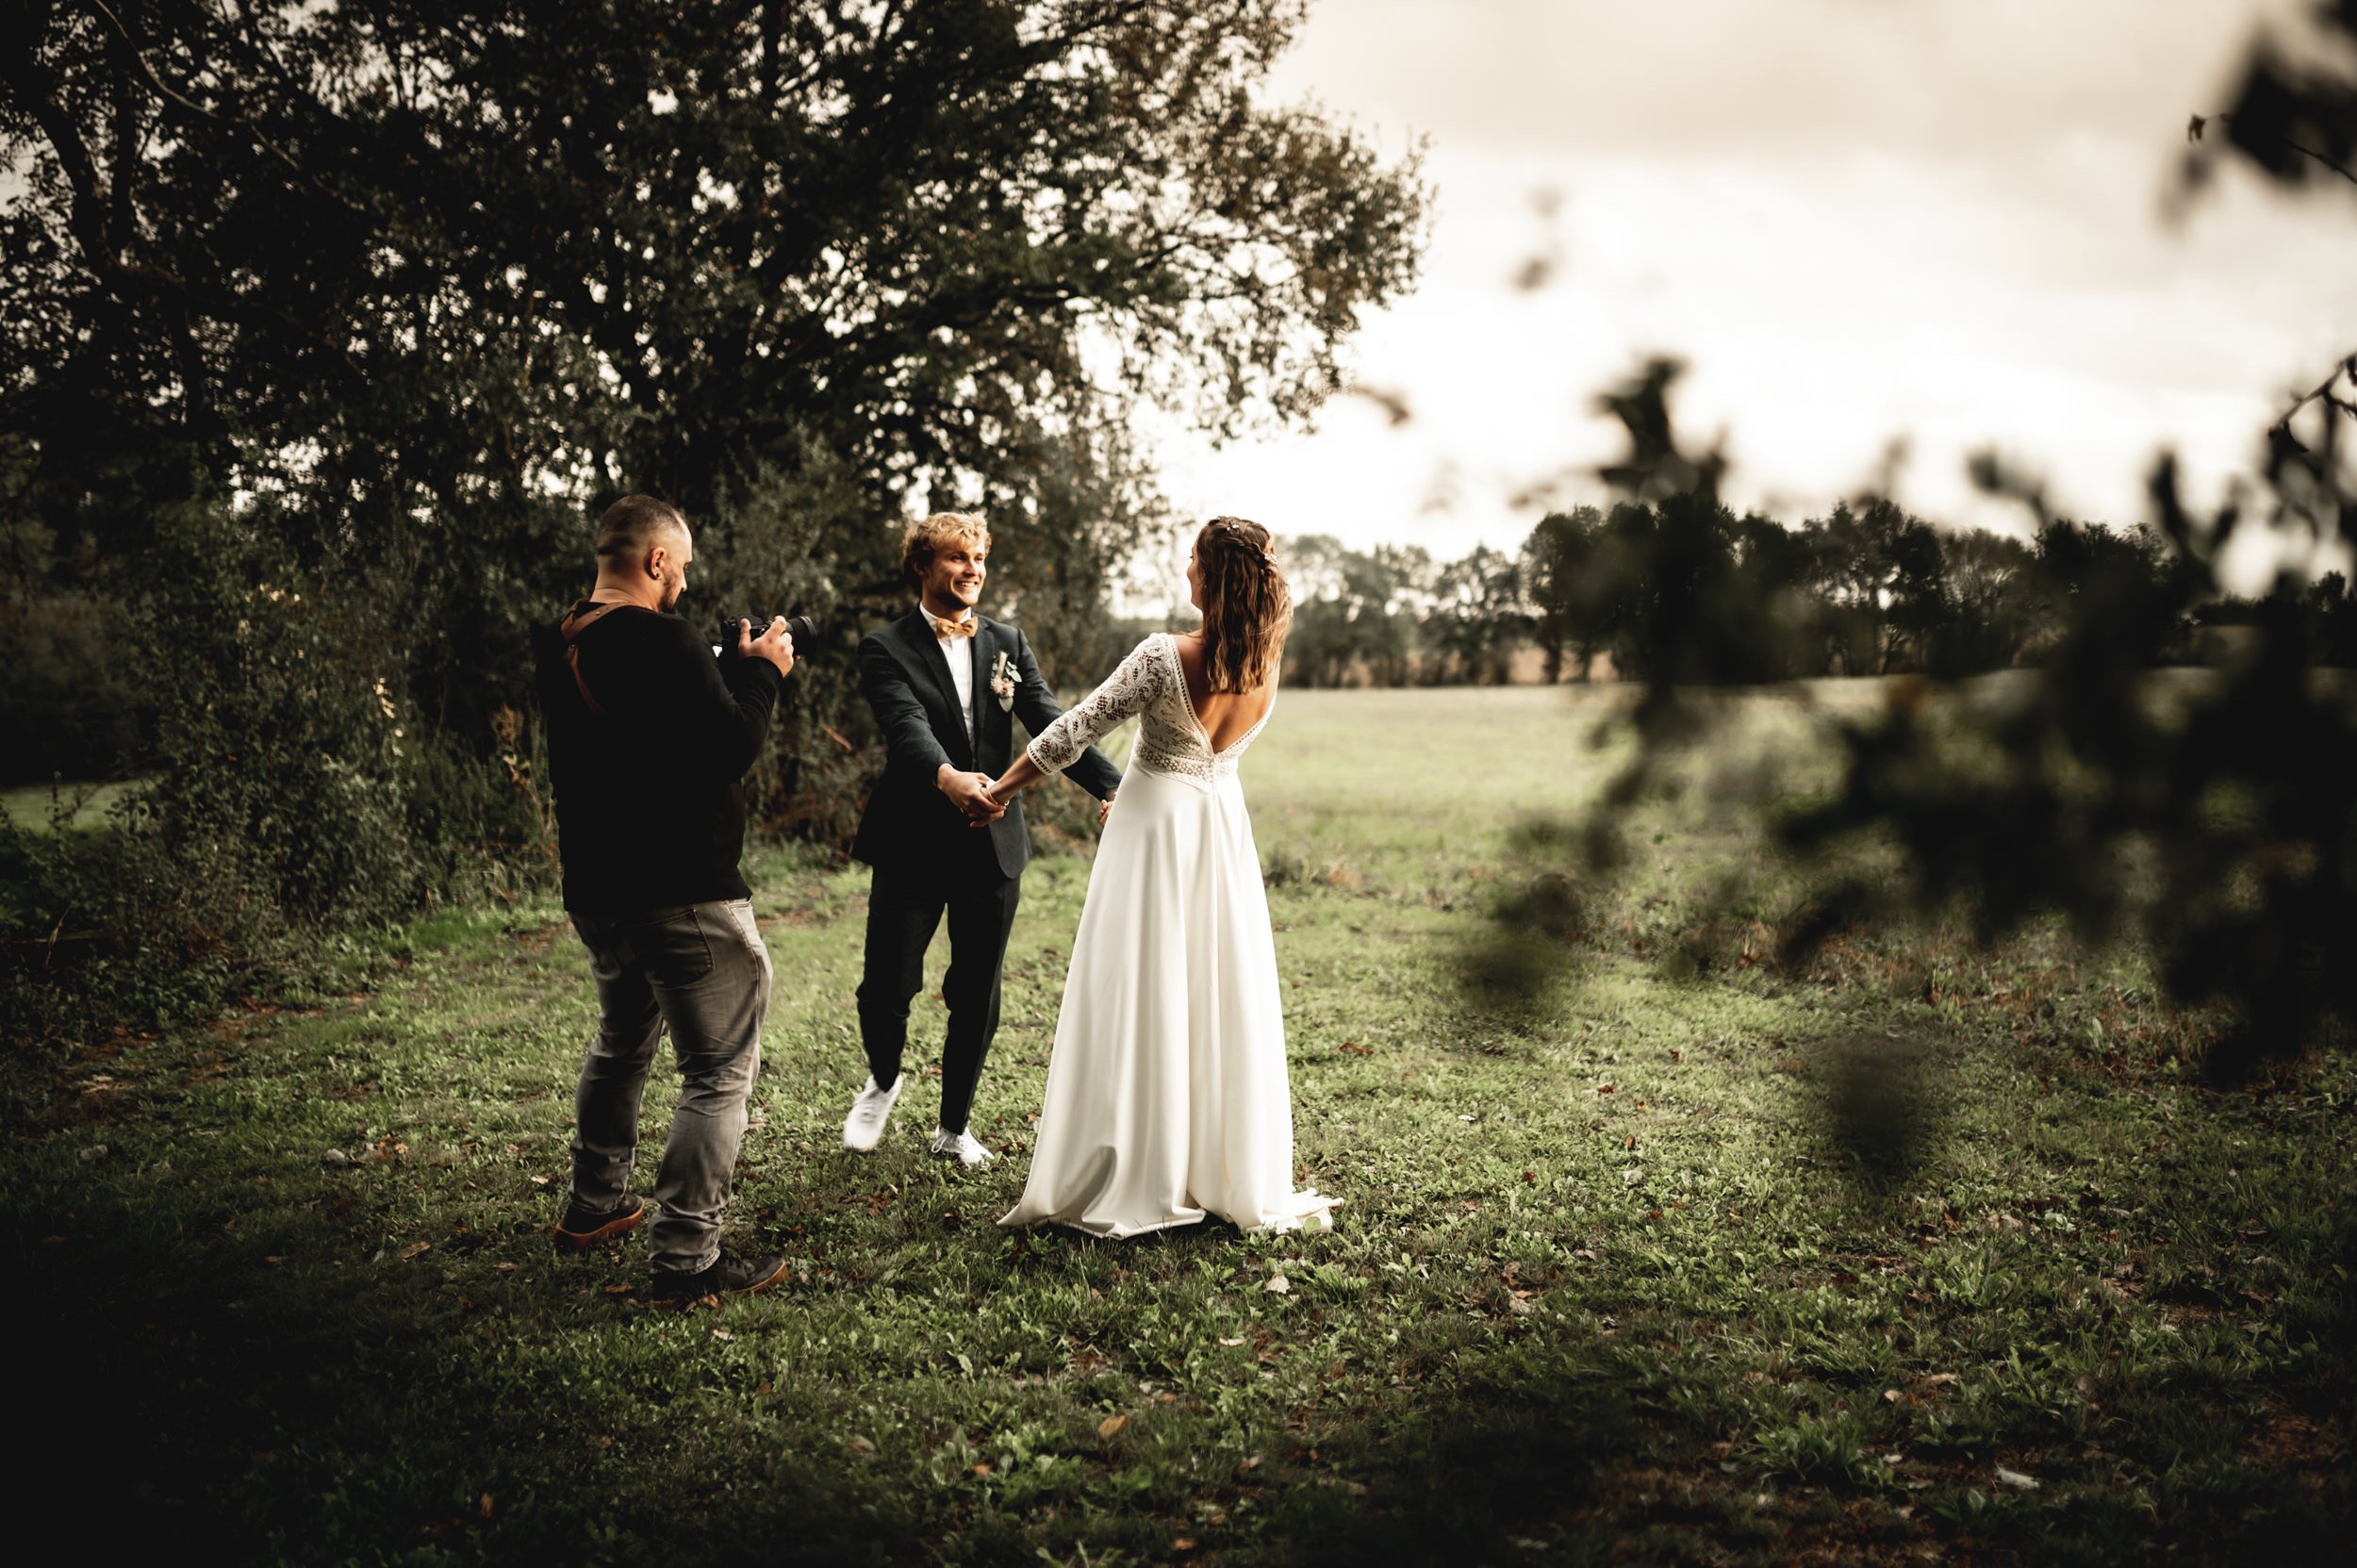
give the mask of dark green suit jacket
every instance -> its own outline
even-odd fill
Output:
[[[888,763],[863,814],[853,848],[853,856],[877,867],[932,864],[948,867],[967,864],[959,852],[979,834],[986,834],[1002,873],[1018,876],[1029,860],[1029,844],[1020,800],[986,829],[974,829],[937,786],[938,768],[944,764],[997,778],[1013,764],[1014,719],[1034,737],[1062,713],[1020,629],[979,616],[974,644],[973,742],[958,713],[955,683],[941,646],[920,609],[865,636],[859,647],[860,684],[888,747]],[[1100,801],[1119,786],[1121,773],[1093,746],[1066,772]],[[1015,681],[1011,712],[990,689],[990,673],[1003,652]]]

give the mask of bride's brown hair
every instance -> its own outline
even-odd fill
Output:
[[[1205,673],[1210,693],[1251,692],[1276,677],[1293,612],[1290,591],[1276,563],[1272,535],[1261,525],[1244,519],[1225,516],[1212,519],[1199,533],[1194,548],[1202,603]]]

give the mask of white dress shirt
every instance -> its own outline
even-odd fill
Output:
[[[971,746],[974,742],[973,719],[974,672],[974,636],[941,636],[939,631],[945,620],[920,602],[920,611],[935,633],[940,647],[948,666],[959,701],[959,711]],[[973,612],[969,610],[965,619],[970,618]]]

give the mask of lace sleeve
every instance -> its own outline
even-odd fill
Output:
[[[1060,716],[1028,744],[1027,756],[1045,772],[1056,774],[1071,765],[1092,744],[1125,719],[1142,711],[1156,694],[1163,667],[1155,651],[1156,637],[1150,636],[1139,644],[1095,691]]]

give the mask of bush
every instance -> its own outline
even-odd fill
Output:
[[[23,784],[57,778],[86,779],[116,775],[139,754],[150,725],[153,704],[120,648],[125,614],[121,606],[83,594],[46,593],[20,602],[0,603],[0,666],[10,672],[0,694],[0,784]]]
[[[554,867],[520,718],[510,711],[497,720],[503,749],[488,763],[429,733],[390,661],[399,655],[375,595],[291,588],[265,542],[272,533],[229,512],[193,506],[168,520],[136,623],[153,631],[142,671],[157,701],[154,784],[119,808],[107,834],[38,835],[13,829],[0,845],[0,881],[9,891],[0,933],[10,999],[3,1018],[12,1037],[68,1036],[123,1022],[150,1022],[211,1010],[272,972],[301,967],[326,951],[334,933],[394,921],[437,900],[510,889]]]

